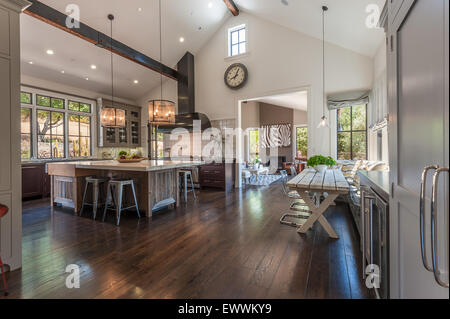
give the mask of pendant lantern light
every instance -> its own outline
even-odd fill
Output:
[[[156,126],[160,124],[175,124],[175,104],[173,101],[165,100],[163,98],[163,80],[162,69],[160,75],[160,100],[152,100],[148,102],[149,121],[151,124]],[[162,63],[162,21],[161,4],[161,0],[159,0],[159,18],[160,54],[160,63]]]
[[[323,115],[320,122],[318,126],[318,128],[324,128],[329,127],[326,115],[325,114],[325,107],[326,103],[325,92],[325,13],[328,9],[328,7],[326,6],[322,6],[322,29],[323,33],[322,46],[322,54],[323,70],[322,68],[323,74],[322,73],[323,79],[323,96],[324,100],[323,105]]]
[[[102,127],[111,128],[122,128],[126,127],[126,121],[125,110],[119,109],[114,108],[114,75],[113,54],[112,50],[113,32],[113,25],[114,15],[110,14],[109,13],[108,18],[111,24],[110,29],[111,29],[110,38],[110,50],[111,72],[111,101],[112,107],[103,107],[100,113],[100,121]]]

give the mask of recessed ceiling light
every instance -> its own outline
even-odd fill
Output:
[[[140,6],[138,9],[139,12],[142,12],[143,10]]]
[[[61,73],[64,74],[66,72],[63,70],[61,70]]]
[[[138,84],[140,82],[138,80],[134,80],[134,84]]]
[[[87,77],[86,76],[85,80],[89,81],[89,78]]]
[[[179,40],[182,44],[185,40],[183,37],[180,37]]]
[[[49,49],[45,52],[49,55],[53,55],[54,53],[54,51],[50,49]]]
[[[95,65],[91,65],[91,69],[95,70],[96,68],[97,70],[97,66]]]
[[[31,65],[35,63],[32,61],[27,62]]]
[[[211,2],[208,3],[208,8],[212,8],[213,7],[213,3]]]

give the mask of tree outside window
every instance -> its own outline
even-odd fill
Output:
[[[297,154],[300,150],[302,157],[308,157],[308,130],[307,126],[303,126],[301,127],[297,127],[296,130],[296,148]]]
[[[338,160],[363,160],[367,159],[367,105],[360,105],[338,109],[337,114],[337,138]]]
[[[253,163],[254,162],[259,159],[260,159],[260,154],[259,133],[259,129],[251,129],[250,128],[248,137],[249,143],[249,161]]]
[[[38,146],[38,158],[41,159],[64,158],[65,154],[64,143],[65,143],[64,132],[64,128],[65,124],[64,119],[64,114],[60,112],[54,112],[42,110],[37,110]]]

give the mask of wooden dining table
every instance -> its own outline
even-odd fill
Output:
[[[333,238],[338,239],[339,237],[327,220],[323,215],[329,207],[339,195],[348,194],[350,189],[349,185],[340,169],[327,169],[324,173],[320,173],[309,167],[286,183],[291,190],[297,191],[299,195],[308,207],[311,212],[310,216],[305,223],[298,227],[297,231],[300,233],[305,233],[318,221],[327,232],[330,237]],[[320,199],[322,194],[325,194],[323,202]]]

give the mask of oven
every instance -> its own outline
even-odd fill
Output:
[[[363,275],[366,285],[369,289],[374,289],[378,299],[389,299],[389,207],[388,202],[379,195],[371,188],[362,186],[361,191],[361,243],[363,255]]]

